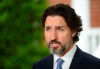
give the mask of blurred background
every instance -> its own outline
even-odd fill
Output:
[[[41,23],[40,19],[43,12],[48,6],[53,5],[59,3],[66,3],[71,5],[75,10],[78,15],[81,16],[82,21],[83,25],[83,31],[80,36],[80,40],[77,44],[81,49],[99,58],[100,58],[100,22],[100,13],[99,15],[100,9],[100,1],[98,0],[58,0],[60,1],[56,0],[0,0],[0,69],[30,69],[32,68],[32,64],[36,62],[49,54],[49,51],[47,46],[45,43],[44,35],[43,32],[43,28],[41,27]]]
[[[49,53],[45,46],[44,40],[43,33],[40,23],[40,18],[44,10],[47,6],[47,4],[45,0],[0,0],[0,69],[30,69],[32,68],[32,64],[45,56]]]

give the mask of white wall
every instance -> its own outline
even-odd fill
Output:
[[[80,36],[80,40],[77,44],[81,49],[87,52],[89,52],[88,49],[89,47],[86,45],[88,44],[86,38],[87,38],[86,35],[87,32],[90,27],[90,16],[89,18],[90,14],[89,7],[90,9],[89,4],[89,0],[72,0],[71,5],[75,10],[78,15],[81,16],[83,26],[83,30]]]
[[[99,55],[100,51],[100,28],[91,28],[90,25],[90,0],[72,0],[71,5],[75,10],[78,15],[81,16],[83,27],[83,31],[80,35],[80,39],[78,43],[77,44],[82,50],[91,54],[99,58],[100,58],[100,53]]]

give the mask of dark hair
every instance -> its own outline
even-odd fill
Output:
[[[41,19],[42,23],[42,27],[46,26],[45,25],[45,21],[47,16],[57,16],[55,15],[61,16],[65,19],[66,23],[68,26],[72,31],[76,31],[76,34],[73,38],[74,43],[77,43],[75,42],[79,41],[79,37],[80,33],[83,29],[82,28],[82,23],[80,17],[81,16],[79,16],[74,12],[76,11],[67,4],[65,4],[59,3],[61,4],[57,4],[49,7],[45,10],[43,15]]]

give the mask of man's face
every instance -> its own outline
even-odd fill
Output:
[[[73,37],[75,36],[75,32],[72,32],[68,26],[67,25],[64,18],[60,16],[47,16],[45,23],[45,27],[44,31],[45,35],[45,38],[50,50],[53,54],[58,54],[56,55],[62,56],[72,48],[73,44]]]

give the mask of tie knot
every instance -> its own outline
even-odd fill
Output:
[[[64,60],[60,58],[58,59],[57,60],[57,65],[62,65],[64,61]]]
[[[64,59],[63,61],[60,57],[58,60],[57,58],[57,68],[55,69],[62,69],[62,65],[64,61]]]

